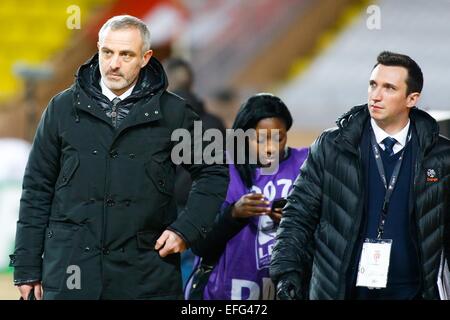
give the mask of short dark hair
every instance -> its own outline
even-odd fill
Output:
[[[423,87],[423,74],[421,69],[417,63],[413,59],[408,56],[403,54],[395,53],[388,51],[384,51],[379,54],[377,58],[377,62],[374,66],[375,69],[379,64],[387,66],[399,66],[403,67],[407,69],[408,75],[406,80],[407,88],[407,95],[414,92],[421,92]]]

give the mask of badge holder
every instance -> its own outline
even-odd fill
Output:
[[[386,288],[387,283],[391,248],[392,244],[392,239],[365,239],[363,246],[358,271],[356,286],[367,287],[370,289],[377,289]]]

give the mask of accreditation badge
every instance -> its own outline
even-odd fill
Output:
[[[376,289],[386,288],[387,282],[391,248],[392,244],[392,239],[365,239],[363,246],[359,265],[356,286],[363,287],[367,287],[370,289],[378,288]]]

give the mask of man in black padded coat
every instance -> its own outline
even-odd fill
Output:
[[[416,62],[406,55],[382,51],[370,76],[368,92],[368,104],[354,107],[337,121],[338,128],[325,131],[311,147],[309,158],[303,166],[284,210],[271,263],[271,276],[277,285],[277,295],[281,299],[438,299],[437,277],[441,259],[450,257],[450,141],[439,135],[438,125],[431,116],[415,107],[423,85],[422,71]]]

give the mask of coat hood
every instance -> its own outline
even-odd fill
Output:
[[[168,84],[167,77],[161,64],[156,58],[152,57],[146,66],[141,69],[137,83],[131,95],[126,99],[135,100],[140,100],[149,96],[161,93],[167,88]],[[108,102],[107,98],[103,96],[99,83],[100,79],[100,75],[98,53],[97,53],[78,69],[76,76],[76,90],[82,90],[90,97],[96,100],[105,100]]]

